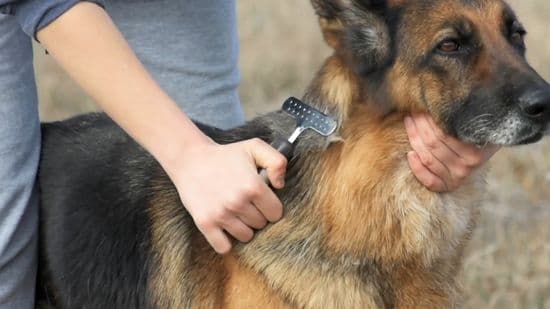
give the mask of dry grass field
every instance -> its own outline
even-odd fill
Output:
[[[534,145],[503,150],[491,160],[492,169],[488,182],[489,190],[483,208],[483,215],[469,248],[463,272],[466,308],[550,308],[550,137],[544,142]],[[323,60],[330,52],[322,41],[309,1],[297,1],[239,0],[240,31],[242,46],[241,66],[243,78],[241,90],[241,97],[249,117],[265,111],[278,108],[283,99],[291,95],[299,96]],[[94,105],[55,65],[43,52],[37,49],[36,63],[40,96],[42,119],[47,120],[63,118],[73,114],[96,109]],[[532,64],[546,79],[550,81],[550,0],[512,0],[511,3],[528,29],[529,58]]]

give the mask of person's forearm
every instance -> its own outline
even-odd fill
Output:
[[[257,168],[266,168],[270,182],[274,188],[282,189],[287,159],[266,143],[258,139],[248,140],[225,145],[219,145],[203,134],[151,78],[105,12],[98,6],[88,3],[79,3],[36,34],[37,37],[70,75],[102,106],[107,113],[158,160],[176,187],[182,203],[208,241],[218,253],[227,253],[231,247],[231,241],[226,233],[243,242],[251,241],[255,229],[262,229],[268,222],[274,222],[282,218],[283,206],[275,194],[257,173]]]
[[[76,5],[49,25],[38,32],[37,37],[59,63],[114,120],[164,165],[168,165],[180,155],[183,149],[189,149],[189,145],[197,145],[210,142],[209,138],[205,136],[166,94],[151,77],[132,51],[125,40],[104,10],[95,4],[84,2]]]

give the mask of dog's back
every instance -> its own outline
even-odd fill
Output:
[[[42,200],[40,230],[41,246],[40,251],[41,303],[55,303],[68,307],[84,305],[90,308],[132,308],[145,307],[147,294],[147,283],[150,264],[149,252],[151,248],[150,231],[147,227],[151,224],[146,212],[151,190],[150,182],[152,176],[149,172],[155,169],[155,162],[126,135],[105,116],[100,114],[91,114],[66,121],[43,125],[43,146],[39,175]]]
[[[226,281],[227,273],[223,258],[214,252],[200,233],[181,203],[174,187],[158,163],[142,148],[104,114],[89,114],[58,122],[42,124],[42,154],[39,173],[39,182],[41,190],[40,255],[39,263],[38,308],[144,308],[219,307],[223,302],[223,287]],[[228,143],[257,136],[269,138],[264,125],[251,125],[228,132],[197,124],[207,134],[219,143]]]

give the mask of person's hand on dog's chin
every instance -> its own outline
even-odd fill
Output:
[[[285,157],[263,141],[258,139],[249,140],[225,145],[220,145],[213,142],[193,147],[186,152],[181,160],[169,168],[171,178],[174,182],[183,203],[193,218],[198,228],[203,234],[212,247],[220,254],[224,254],[230,251],[232,245],[227,233],[242,242],[248,242],[254,237],[254,230],[263,228],[269,222],[276,222],[282,217],[283,211],[282,204],[272,190],[264,182],[258,173],[258,167],[266,168],[269,179],[274,188],[279,189],[284,186],[284,178],[287,161]]]
[[[408,162],[411,169],[416,178],[431,191],[438,192],[446,192],[453,191],[459,188],[473,171],[482,165],[494,154],[501,148],[499,146],[491,145],[481,149],[474,145],[460,141],[455,138],[444,133],[435,123],[433,119],[430,115],[423,113],[418,113],[405,118],[405,125],[406,129],[412,149],[407,155]]]

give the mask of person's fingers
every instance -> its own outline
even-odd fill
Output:
[[[243,208],[243,210],[238,213],[234,214],[244,223],[248,226],[257,229],[261,229],[265,227],[267,223],[266,219],[254,205],[250,204]]]
[[[406,116],[405,121],[405,125],[411,146],[415,152],[415,156],[418,157],[422,164],[432,173],[439,176],[437,178],[449,179],[453,178],[450,172],[447,166],[446,166],[433,154],[431,149],[425,144],[420,134],[419,129],[412,118]],[[441,148],[441,146],[432,146],[432,148]],[[441,150],[438,151],[442,152]]]
[[[232,236],[239,241],[244,243],[248,242],[252,239],[254,235],[254,231],[244,223],[236,217],[232,217],[224,221],[222,228],[228,233]]]
[[[412,119],[416,129],[419,133],[421,139],[429,152],[445,167],[447,172],[443,173],[438,173],[438,171],[432,170],[439,177],[443,180],[448,190],[456,190],[471,173],[473,168],[470,164],[466,164],[464,159],[460,157],[458,153],[449,147],[446,143],[451,137],[447,135],[436,125],[432,117],[427,114],[415,114]],[[464,147],[469,148],[472,146],[466,143]]]
[[[284,187],[284,183],[287,161],[286,157],[280,153],[268,144],[259,139],[255,138],[248,141],[250,147],[248,147],[257,167],[265,168],[270,182],[274,188],[280,189]]]
[[[414,114],[410,119],[411,119],[421,139],[429,151],[442,162],[447,163],[454,163],[459,161],[460,157],[458,153],[447,145],[446,140],[451,137],[447,135],[433,122],[433,118],[426,114]]]
[[[426,117],[426,119],[434,131],[436,135],[441,136],[444,143],[458,156],[462,159],[467,166],[471,168],[475,168],[480,166],[496,153],[501,147],[497,145],[487,145],[481,148],[473,144],[463,142],[452,136],[444,134],[439,127],[431,117]]]
[[[419,157],[413,150],[407,154],[407,159],[410,167],[417,180],[430,190],[436,192],[444,192],[448,191],[447,186],[444,181],[433,173],[427,168],[423,165]]]
[[[216,226],[211,219],[207,218],[203,219],[195,220],[195,223],[198,228],[205,237],[207,241],[217,253],[222,254],[226,254],[231,250],[232,246],[231,242],[227,236],[222,229]]]
[[[249,191],[249,196],[252,202],[260,213],[270,222],[274,222],[279,220],[283,214],[283,208],[282,204],[278,198],[272,190],[267,187],[263,182],[260,176],[258,176],[257,183],[261,184],[257,186],[252,186]]]

